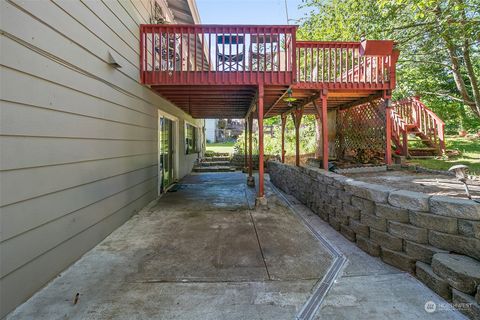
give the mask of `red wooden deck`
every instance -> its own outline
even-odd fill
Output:
[[[389,98],[395,86],[395,66],[399,51],[393,50],[393,41],[338,42],[296,41],[296,26],[199,25],[140,25],[140,78],[142,83],[150,86],[157,92],[195,118],[247,118],[249,134],[245,154],[249,153],[249,181],[252,181],[252,117],[258,118],[259,170],[259,198],[263,199],[263,118],[282,114],[282,129],[286,115],[291,114],[295,122],[297,142],[297,166],[299,162],[299,128],[303,114],[316,113],[322,120],[323,152],[323,168],[328,168],[328,151],[327,108],[343,109],[370,101],[378,97]],[[391,118],[386,116],[386,163],[391,162],[390,136],[391,132]],[[386,101],[387,112],[390,112],[390,102]]]
[[[150,86],[163,96],[196,118],[244,118],[258,95],[258,86],[262,85],[265,91],[264,112],[267,117],[281,114],[293,108],[305,105],[305,113],[314,113],[315,109],[311,102],[320,96],[318,92],[328,90],[328,107],[339,107],[362,102],[366,98],[384,95],[395,87],[395,64],[398,54],[393,49],[393,41],[382,41],[379,54],[375,54],[376,44],[372,42],[370,54],[360,42],[338,42],[296,41],[296,26],[199,25],[141,25],[141,55],[140,74],[141,82]],[[294,103],[283,101],[288,91],[291,98],[296,99]]]

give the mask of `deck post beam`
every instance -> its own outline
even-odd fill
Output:
[[[300,145],[299,141],[300,131],[299,133],[302,118],[304,109],[303,110],[303,107],[295,110],[291,113],[294,122],[295,130],[295,139],[296,147],[295,158],[295,162],[296,166],[300,166]]]
[[[252,173],[253,173],[253,169],[252,148],[252,144],[253,138],[252,140],[253,122],[253,116],[254,115],[250,114],[247,119],[248,121],[248,172],[247,185],[251,187],[255,187],[255,182]]]
[[[248,164],[248,154],[247,150],[248,146],[248,121],[249,120],[245,119],[244,128],[244,172],[246,172]]]
[[[385,143],[385,162],[388,166],[392,164],[392,150],[391,146],[392,136],[392,125],[391,121],[392,109],[392,104],[391,97],[389,93],[385,93],[384,103],[385,109],[385,128],[386,132]],[[408,144],[408,142],[405,143]]]
[[[314,99],[312,102],[315,108],[317,117],[321,118],[322,132],[321,130],[322,142],[322,167],[324,170],[328,170],[328,158],[329,154],[328,149],[328,119],[327,104],[328,90],[322,90],[319,94],[321,101],[321,106],[318,106]]]
[[[264,196],[264,144],[263,129],[264,107],[264,87],[261,83],[258,88],[258,102],[257,106],[258,126],[258,144],[259,150],[258,154],[259,158],[258,161],[259,173],[258,184],[259,182],[258,191],[258,195],[257,199],[256,204],[261,206],[266,205],[266,199]]]
[[[287,118],[285,114],[284,116],[282,113],[281,118],[281,162],[284,163],[285,163],[285,130]]]
[[[318,112],[318,107],[314,100],[313,103],[316,112],[315,115],[315,137],[316,141],[315,146],[315,159],[320,159],[321,157],[320,151],[322,146],[321,143],[321,112],[322,111]]]
[[[322,150],[323,155],[322,158],[322,166],[324,170],[328,171],[329,146],[328,135],[328,130],[327,99],[328,93],[325,89],[321,94],[321,99],[322,107],[321,105],[322,117],[322,141],[323,145]]]

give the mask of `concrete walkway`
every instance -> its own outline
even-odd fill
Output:
[[[254,190],[245,187],[245,175],[238,173],[190,174],[173,190],[162,197],[155,206],[145,209],[126,223],[11,314],[8,319],[276,319],[294,319],[319,285],[334,261],[328,249],[317,240],[302,221],[302,218],[347,257],[347,263],[324,298],[315,318],[324,319],[464,319],[462,315],[449,307],[447,303],[414,278],[368,255],[347,240],[293,198],[281,194],[267,183],[268,210],[251,210],[255,198]],[[426,301],[433,301],[444,310],[429,314],[423,309]],[[78,304],[72,303],[79,292]]]

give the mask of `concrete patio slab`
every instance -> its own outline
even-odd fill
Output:
[[[137,214],[43,289],[9,315],[8,319],[280,319],[295,319],[315,291],[334,261],[329,251],[312,234],[308,228],[318,233],[329,245],[333,246],[347,258],[347,262],[321,301],[313,319],[466,319],[463,315],[412,276],[386,264],[362,251],[292,197],[280,192],[267,183],[268,208],[249,210],[255,198],[254,190],[245,186],[245,175],[238,173],[214,173],[188,175],[176,188],[162,197],[157,204]],[[436,303],[437,309],[434,313],[425,312],[425,303],[430,301]],[[79,298],[77,304],[72,303],[77,293]]]
[[[159,200],[157,204],[137,214],[11,314],[7,319],[256,319],[293,319],[310,295],[313,287],[323,276],[330,265],[332,259],[325,249],[308,231],[284,203],[272,201],[269,210],[251,210],[255,193],[245,185],[246,175],[239,173],[190,174]],[[78,302],[74,305],[74,298],[78,292]]]

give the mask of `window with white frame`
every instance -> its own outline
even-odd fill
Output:
[[[192,125],[187,123],[186,125],[185,132],[186,152],[186,154],[190,154],[197,153],[199,152],[198,143],[198,137],[199,135],[198,128]]]

